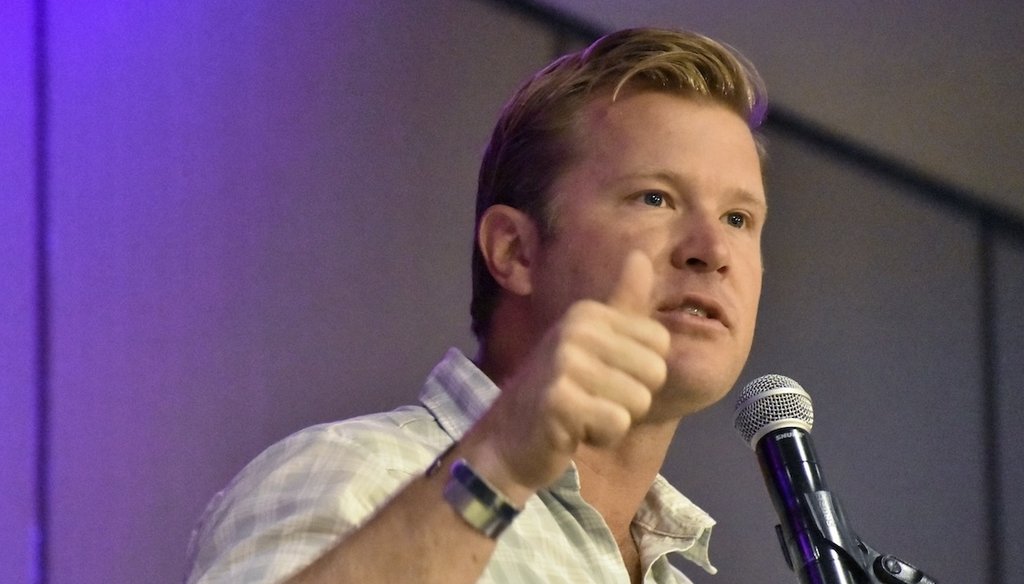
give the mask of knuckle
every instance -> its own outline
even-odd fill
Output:
[[[637,355],[637,366],[636,375],[638,380],[648,389],[652,390],[656,389],[662,385],[667,377],[668,368],[667,363],[663,355],[652,350],[648,349]]]
[[[656,347],[661,355],[667,354],[671,343],[671,334],[665,326],[655,321],[654,340],[655,347]]]
[[[583,351],[577,343],[569,342],[563,342],[558,345],[553,356],[555,368],[556,382],[561,378],[564,383],[564,377],[575,373],[582,367],[585,360],[585,356]]]
[[[653,394],[645,388],[640,391],[635,392],[634,404],[633,407],[632,412],[634,419],[642,417],[648,413],[653,401]]]
[[[668,373],[668,366],[665,360],[659,357],[653,359],[649,370],[651,374],[650,383],[649,387],[652,389],[658,389],[666,382]]]
[[[617,441],[627,433],[631,426],[633,420],[628,411],[622,408],[616,408],[609,417],[607,426],[610,437],[613,441]]]
[[[588,323],[583,319],[567,322],[561,329],[560,339],[560,344],[564,346],[577,346],[584,345],[588,334]]]

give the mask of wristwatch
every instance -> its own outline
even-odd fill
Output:
[[[450,468],[450,477],[444,488],[443,497],[468,524],[491,539],[495,539],[509,526],[520,510],[508,502],[506,498],[483,479],[477,475],[465,460],[460,458],[453,462]]]

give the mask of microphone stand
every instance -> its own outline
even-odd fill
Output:
[[[937,581],[914,566],[890,554],[882,554],[865,544],[859,536],[835,529],[838,518],[840,524],[844,524],[841,507],[831,492],[822,490],[809,494],[802,500],[805,508],[813,518],[815,524],[813,529],[816,533],[804,535],[830,548],[840,556],[841,563],[846,567],[856,580],[857,584],[937,584]],[[787,565],[796,573],[782,525],[776,525],[776,530]]]

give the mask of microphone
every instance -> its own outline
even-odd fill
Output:
[[[796,381],[782,375],[766,375],[751,382],[743,389],[737,400],[734,423],[743,438],[756,452],[766,485],[781,523],[775,527],[787,564],[796,574],[801,584],[863,584],[877,581],[862,568],[870,564],[868,549],[849,527],[839,502],[826,485],[809,435],[813,422],[813,410],[810,396]]]

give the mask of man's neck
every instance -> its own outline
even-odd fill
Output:
[[[630,529],[632,521],[648,492],[663,463],[679,422],[679,420],[656,424],[642,424],[634,428],[622,443],[614,449],[596,449],[582,445],[574,458],[580,477],[582,497],[601,514],[619,545],[620,549],[633,545]]]

